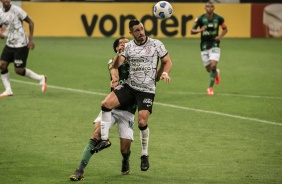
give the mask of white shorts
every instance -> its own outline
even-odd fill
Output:
[[[117,123],[119,135],[120,138],[132,140],[132,141],[134,140],[133,135],[134,129],[133,131],[134,125],[134,119],[135,115],[127,111],[115,109],[114,109],[111,111],[112,115],[111,123],[109,127],[110,128],[112,127]],[[94,121],[93,123],[100,122],[101,122],[102,113],[101,110],[98,116]]]
[[[219,62],[220,56],[220,48],[216,47],[210,49],[209,50],[201,51],[201,55],[204,66],[208,66],[209,65],[211,60]]]

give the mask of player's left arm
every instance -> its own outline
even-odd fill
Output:
[[[34,49],[35,45],[33,39],[34,27],[34,23],[32,19],[28,16],[23,20],[29,24],[29,39],[28,48],[33,49]]]
[[[221,25],[222,30],[221,34],[216,37],[215,39],[219,41],[221,39],[225,36],[228,30],[227,29],[227,25],[223,22]]]
[[[156,81],[157,83],[159,81],[161,76],[164,71],[164,66],[165,66],[161,61],[161,63],[158,69],[157,68]]]
[[[171,77],[170,79],[169,74],[170,70],[171,72],[172,64],[169,54],[168,53],[165,57],[161,58],[161,64],[160,68],[164,68],[162,70],[158,70],[161,72],[162,71],[160,78],[160,79],[165,81],[166,83],[170,83],[171,81]],[[161,74],[157,73],[157,76]]]

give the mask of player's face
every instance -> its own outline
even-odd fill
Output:
[[[209,14],[213,13],[214,9],[214,5],[210,3],[206,3],[205,5],[205,9],[208,14]]]
[[[117,45],[116,50],[123,50],[125,46],[125,43],[128,43],[130,41],[127,39],[120,39],[119,42],[118,47]]]
[[[146,39],[144,27],[142,23],[139,24],[134,26],[133,27],[131,32],[130,32],[134,38],[136,42],[141,43],[143,43]]]

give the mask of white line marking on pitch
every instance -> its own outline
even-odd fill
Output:
[[[163,106],[168,107],[175,108],[179,109],[192,111],[205,113],[212,114],[229,117],[233,118],[246,120],[253,121],[261,123],[275,125],[282,126],[282,123],[269,121],[265,120],[240,116],[223,113],[212,111],[203,110],[199,109],[185,107],[176,105],[154,102],[154,104]],[[101,96],[105,96],[108,94],[102,93],[89,91],[76,89],[70,88],[60,87],[58,86],[48,85],[48,88],[50,88],[68,91],[75,92],[90,94],[92,94]],[[12,79],[10,80],[19,83],[21,83],[33,85],[37,85],[38,87],[38,84],[32,82],[28,82],[19,80]]]
[[[278,99],[282,100],[282,97],[278,97],[262,96],[248,95],[234,94],[230,94],[218,93],[215,95],[220,96],[218,95],[223,96],[229,96],[240,97],[253,98],[268,99]],[[169,91],[171,92],[167,92],[172,94],[187,95],[202,95],[207,93],[203,93],[187,92],[175,92]]]

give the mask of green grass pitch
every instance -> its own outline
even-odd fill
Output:
[[[282,183],[282,68],[281,50],[282,39],[223,39],[221,43],[221,58],[218,66],[221,70],[221,84],[214,87],[215,96],[210,97],[205,94],[209,83],[209,76],[202,64],[199,48],[199,39],[161,39],[170,53],[173,64],[171,74],[172,84],[165,84],[162,80],[158,83],[153,113],[149,119],[150,134],[149,151],[150,169],[146,172],[140,172],[140,160],[141,148],[137,123],[135,122],[135,138],[132,147],[130,175],[124,176],[120,173],[122,159],[119,150],[119,142],[116,126],[110,132],[111,147],[93,156],[85,171],[84,184],[102,183],[115,184],[187,184],[220,184],[277,184]],[[36,49],[30,52],[27,67],[38,73],[48,75],[48,88],[46,93],[41,93],[39,84],[35,81],[15,75],[12,64],[9,68],[14,96],[0,99],[0,183],[7,184],[58,184],[71,183],[68,178],[78,166],[82,152],[93,131],[92,122],[99,112],[101,102],[109,91],[109,75],[107,69],[107,62],[114,54],[112,47],[113,38],[35,38]],[[4,91],[3,83],[0,84],[0,92]],[[0,43],[1,49],[4,44],[3,39]]]

